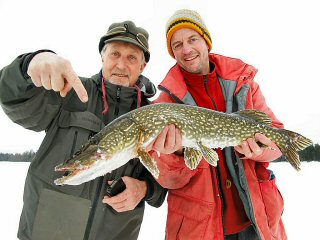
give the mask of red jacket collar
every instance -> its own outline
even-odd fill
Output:
[[[238,83],[236,90],[236,93],[243,85],[252,80],[257,72],[257,69],[250,65],[243,62],[242,60],[211,53],[213,54],[209,54],[209,60],[215,64],[215,72],[222,78],[228,80],[237,81]],[[176,63],[169,71],[163,81],[159,85],[163,86],[171,92],[175,94],[178,98],[183,99],[187,91],[187,89],[183,75],[179,66]]]

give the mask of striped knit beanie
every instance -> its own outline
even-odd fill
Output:
[[[167,46],[169,54],[174,58],[174,55],[171,46],[171,39],[174,33],[178,30],[184,28],[189,28],[194,30],[198,32],[204,39],[206,41],[209,48],[209,52],[212,48],[212,42],[210,34],[204,22],[201,17],[196,11],[185,9],[180,9],[182,10],[177,10],[168,21],[166,25],[166,30]]]

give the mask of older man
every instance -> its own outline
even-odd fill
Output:
[[[114,119],[129,111],[149,103],[148,98],[155,95],[155,87],[147,78],[141,75],[150,57],[148,46],[148,34],[143,28],[137,27],[130,21],[112,24],[105,35],[100,40],[99,46],[102,62],[102,71],[90,78],[79,78],[72,68],[70,62],[49,50],[43,50],[21,55],[0,72],[0,100],[5,113],[16,123],[28,129],[36,131],[46,131],[46,135],[35,157],[30,165],[25,185],[24,196],[24,204],[21,216],[18,234],[18,239],[29,240],[61,240],[70,239],[75,240],[90,239],[94,240],[127,239],[137,239],[143,217],[145,201],[158,208],[163,202],[167,191],[161,187],[141,164],[138,159],[133,159],[122,167],[104,176],[78,186],[54,186],[53,181],[62,174],[54,172],[54,167],[70,158],[87,140],[91,136],[100,131],[102,127]],[[117,178],[122,178],[126,186],[124,191],[112,197],[105,196],[107,185]]]
[[[201,161],[197,169],[193,170],[188,169],[184,163],[181,147],[181,133],[174,125],[167,126],[156,140],[148,149],[156,150],[151,154],[157,160],[160,170],[159,182],[165,187],[170,189],[168,197],[168,215],[166,235],[166,240],[183,239],[199,240],[204,239],[226,240],[287,239],[281,219],[281,215],[283,211],[283,200],[275,184],[275,178],[271,170],[267,169],[269,162],[274,160],[280,156],[281,152],[272,141],[262,134],[256,134],[254,139],[249,139],[240,145],[233,148],[216,149],[220,159],[216,168],[211,166],[205,161]],[[186,9],[176,11],[168,21],[166,29],[167,45],[169,53],[178,63],[172,67],[159,87],[162,92],[156,102],[174,102],[195,105],[223,112],[230,112],[246,109],[256,109],[264,112],[270,116],[274,127],[283,128],[282,124],[267,105],[258,84],[254,80],[257,70],[253,67],[238,59],[227,57],[210,52],[212,45],[211,36],[201,17],[197,12]],[[263,143],[268,148],[261,148],[258,142]],[[159,158],[156,151],[161,153]]]

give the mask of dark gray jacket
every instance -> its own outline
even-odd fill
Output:
[[[91,136],[98,132],[108,123],[119,116],[137,107],[137,99],[138,95],[136,89],[114,85],[108,82],[106,85],[109,110],[107,115],[102,115],[103,107],[101,84],[101,74],[94,75],[90,78],[81,78],[89,97],[88,103],[82,103],[72,89],[65,98],[61,98],[58,93],[35,87],[26,74],[25,67],[31,54],[25,54],[20,56],[9,65],[0,71],[0,102],[4,111],[12,121],[28,129],[36,131],[46,131],[46,135],[29,168],[25,184],[23,200],[24,204],[21,216],[18,234],[19,239],[28,240],[67,240],[82,240],[137,239],[143,217],[144,205],[144,200],[133,210],[122,213],[118,213],[107,205],[102,203],[107,181],[123,176],[129,176],[146,181],[148,188],[145,200],[152,206],[159,207],[164,201],[167,192],[159,185],[137,159],[130,160],[127,164],[107,175],[77,186],[57,186],[53,183],[54,179],[61,177],[61,173],[55,172],[54,167],[70,158]],[[141,106],[149,103],[148,98],[155,94],[155,86],[146,78],[141,75],[137,83],[142,93]]]

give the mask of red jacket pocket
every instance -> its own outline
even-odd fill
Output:
[[[272,235],[277,236],[278,229],[280,226],[281,216],[283,212],[284,208],[284,202],[282,196],[275,183],[276,178],[273,178],[272,180],[260,182],[261,193],[262,195],[262,199],[264,203],[269,226]]]
[[[179,195],[171,192],[171,193],[168,197],[168,216],[166,238],[168,240],[174,240],[179,239],[183,240],[188,239],[197,240],[204,239],[204,235],[211,215],[214,210],[214,204],[196,200],[187,196]]]

